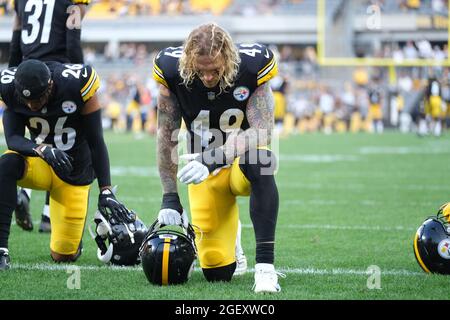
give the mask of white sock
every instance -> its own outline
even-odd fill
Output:
[[[440,136],[441,134],[441,128],[442,130],[441,122],[442,121],[438,120],[435,122],[434,131],[434,135],[436,136]]]
[[[236,239],[236,255],[237,257],[243,254],[243,249],[241,243],[241,223],[239,219],[238,223],[238,227]]]
[[[50,218],[50,216],[49,205],[45,204],[43,210],[42,215],[47,217]]]
[[[377,133],[383,133],[384,127],[384,126],[382,121],[377,121],[376,128]]]
[[[425,120],[422,119],[420,120],[419,121],[418,133],[422,135],[426,135],[428,132],[427,124]]]
[[[2,251],[8,254],[9,254],[9,252],[8,248],[0,248],[0,251]]]
[[[273,264],[265,263],[256,263],[255,265],[255,269],[259,270],[263,269],[261,270],[275,270],[275,268]]]

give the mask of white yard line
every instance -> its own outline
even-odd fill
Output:
[[[351,155],[329,154],[279,154],[279,158],[281,162],[295,162],[318,163],[330,163],[346,161],[350,161],[352,162],[361,160],[359,156]]]
[[[414,231],[417,229],[412,227],[398,226],[391,226],[391,227],[371,225],[340,225],[318,224],[294,224],[284,225],[280,224],[276,226],[279,229],[314,229],[321,230],[325,229],[330,230],[344,230],[367,231]],[[242,227],[245,228],[251,229],[254,227],[250,224],[242,224]],[[38,220],[32,222],[36,226],[41,222]],[[13,220],[11,224],[16,226],[16,222]]]
[[[158,172],[157,167],[153,166],[146,167],[130,166],[112,166],[111,169],[111,175],[114,176],[136,177],[159,177],[159,173]]]
[[[429,147],[417,146],[412,147],[410,146],[401,146],[397,147],[381,146],[367,146],[359,148],[359,153],[363,155],[398,155],[421,154],[448,154],[449,152],[447,148],[438,147],[434,146]]]
[[[23,270],[48,271],[69,271],[75,269],[90,271],[133,272],[142,272],[141,266],[131,267],[102,266],[90,265],[72,265],[50,264],[30,264],[12,263],[12,270],[16,269]],[[329,269],[307,268],[279,268],[278,271],[288,275],[293,274],[328,275],[372,275],[369,271],[361,269],[355,269],[337,268]],[[381,276],[385,275],[408,276],[421,276],[426,274],[422,272],[415,272],[407,270],[395,269],[389,270],[381,270]],[[249,267],[248,272],[250,273],[254,273],[254,269]],[[195,271],[200,272],[200,268],[195,268]]]
[[[352,225],[354,226],[346,225],[339,225],[317,224],[297,224],[281,225],[277,225],[277,229],[315,229],[322,230],[320,229],[335,230],[345,230],[368,231],[415,231],[416,228],[400,226],[395,226],[389,227],[369,225]],[[252,224],[242,224],[242,228],[253,228]]]

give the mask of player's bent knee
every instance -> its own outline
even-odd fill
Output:
[[[16,180],[20,180],[24,174],[25,166],[25,159],[21,155],[14,153],[5,153],[0,158],[0,175],[5,176],[12,176]]]
[[[251,149],[244,154],[240,159],[239,165],[242,171],[248,180],[251,181],[259,180],[263,176],[270,176],[274,175],[277,167],[277,159],[275,155],[272,151],[265,149]]]
[[[224,260],[225,259],[224,255],[221,250],[214,249],[210,248],[209,248],[204,250],[204,251],[200,253],[200,259],[202,266],[204,266],[208,268],[211,267],[220,265]]]
[[[51,256],[53,261],[57,263],[61,263],[74,262],[81,256],[81,250],[78,250],[77,253],[73,254],[66,255],[64,254],[60,254],[53,251],[51,251]]]
[[[226,266],[215,268],[207,268],[209,269],[204,268],[202,269],[205,277],[208,282],[213,282],[222,281],[227,282],[231,281],[233,275],[236,267],[236,261],[231,264]]]

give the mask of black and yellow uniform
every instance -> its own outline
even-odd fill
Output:
[[[69,16],[68,8],[72,5],[77,4],[89,4],[91,0],[50,0],[42,1],[20,0],[15,0],[14,8],[21,24],[20,45],[22,60],[33,59],[44,61],[56,61],[64,63],[81,63],[82,59],[79,52],[76,59],[71,57],[76,53],[73,51],[80,51],[82,47],[79,47],[80,29],[69,29],[67,26],[67,20]],[[71,49],[75,44],[77,47]]]
[[[101,82],[95,70],[89,66],[64,64],[48,62],[47,65],[52,73],[54,84],[51,103],[38,112],[34,112],[18,100],[15,93],[14,82],[6,83],[2,82],[1,91],[1,96],[8,109],[15,112],[22,120],[24,125],[28,128],[32,140],[39,144],[48,144],[66,152],[74,159],[73,164],[74,168],[70,176],[60,176],[62,180],[74,185],[86,185],[91,183],[95,178],[91,163],[90,152],[84,134],[81,120],[81,111],[86,101],[95,94]],[[14,75],[15,68],[3,70],[4,74]]]
[[[218,147],[224,143],[229,133],[234,129],[238,128],[245,130],[249,128],[245,112],[248,99],[258,86],[273,78],[277,73],[277,64],[272,52],[263,45],[256,44],[251,47],[247,45],[239,47],[240,51],[241,62],[238,74],[233,87],[227,88],[227,92],[219,93],[219,87],[211,89],[205,87],[197,77],[189,89],[182,85],[182,80],[178,71],[178,60],[181,53],[182,47],[172,47],[162,50],[155,59],[153,74],[155,80],[162,84],[175,94],[179,102],[183,119],[190,134],[191,139],[189,147],[191,153],[200,152],[211,145]],[[220,130],[221,136],[215,136],[208,129]]]
[[[13,130],[23,135],[25,127],[30,131],[31,140],[22,140],[31,145],[46,144],[64,151],[73,158],[73,171],[69,174],[57,172],[33,152],[33,148],[16,148],[5,152],[12,153],[19,154],[25,158],[25,164],[23,176],[16,180],[19,186],[35,189],[50,191],[50,212],[52,224],[51,241],[50,246],[52,251],[61,254],[69,255],[77,252],[82,235],[86,218],[89,186],[96,177],[92,161],[91,150],[87,140],[86,124],[81,113],[85,104],[95,93],[99,87],[100,82],[96,71],[89,66],[79,65],[65,65],[54,62],[46,63],[52,74],[53,87],[50,100],[40,111],[33,111],[22,102],[17,94],[14,83],[15,68],[10,68],[2,71],[0,75],[0,97],[6,105],[5,116],[9,115],[7,119],[9,131]],[[11,144],[7,137],[8,147]]]
[[[441,96],[442,92],[441,85],[437,79],[432,78],[429,81],[426,94],[425,109],[425,114],[429,116],[433,119],[440,119],[444,116],[442,107],[443,101]]]
[[[188,148],[190,153],[201,152],[206,149],[220,147],[233,129],[249,129],[246,113],[247,101],[257,87],[267,82],[277,74],[277,64],[273,54],[268,48],[259,44],[239,46],[241,61],[238,74],[232,87],[221,93],[218,88],[207,89],[197,77],[189,88],[183,85],[178,69],[179,59],[182,51],[182,47],[164,49],[157,56],[154,64],[153,75],[156,81],[167,87],[177,98],[183,119],[190,134]],[[248,196],[251,191],[251,185],[239,164],[238,157],[230,167],[223,168],[216,174],[211,174],[205,181],[196,185],[190,184],[188,188],[189,194],[190,210],[193,224],[198,226],[202,232],[202,237],[198,233],[197,242],[200,264],[203,269],[218,268],[230,265],[235,262],[235,243],[239,213],[236,196]]]
[[[368,92],[369,98],[369,118],[372,120],[382,120],[383,116],[382,110],[381,99],[381,93],[380,88],[376,87],[371,87]]]

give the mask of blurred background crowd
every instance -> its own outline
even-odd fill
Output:
[[[251,17],[295,17],[301,26],[297,40],[269,41],[263,37],[252,40],[268,44],[278,58],[279,76],[271,80],[276,102],[275,119],[277,131],[283,136],[313,132],[368,132],[381,133],[387,128],[424,135],[431,134],[439,137],[450,124],[450,72],[445,63],[448,59],[448,0],[349,0],[326,0],[326,22],[325,35],[327,47],[324,54],[359,59],[374,59],[390,61],[383,65],[350,63],[343,66],[321,65],[319,38],[308,38],[309,32],[316,33],[317,1],[309,0],[160,0],[93,0],[83,24],[82,34],[87,36],[83,43],[85,62],[96,67],[102,78],[101,97],[104,108],[104,126],[112,130],[156,133],[156,99],[158,87],[151,76],[152,60],[161,48],[168,46],[178,46],[183,43],[175,38],[164,41],[160,39],[117,41],[96,40],[95,33],[89,34],[90,28],[107,26],[114,34],[116,24],[137,21],[152,21],[155,25],[163,22],[183,26],[183,18],[196,17],[223,22],[225,28],[229,25],[227,17],[248,19],[249,23],[240,29],[252,29]],[[0,20],[11,21],[12,9],[10,0],[0,0]],[[365,23],[360,23],[357,16],[367,20],[379,14],[381,27],[374,31]],[[6,64],[8,43],[0,40],[0,64]],[[351,37],[340,37],[343,31],[348,35],[351,28]],[[152,33],[151,25],[148,30],[139,33]],[[407,30],[405,26],[412,23],[413,27]],[[277,29],[277,24],[265,27]]]

